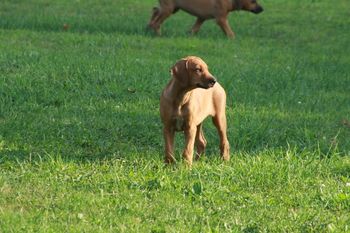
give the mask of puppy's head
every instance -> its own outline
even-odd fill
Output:
[[[240,5],[242,10],[248,11],[256,14],[261,13],[263,10],[262,6],[258,4],[256,0],[235,0],[240,3],[238,4]]]
[[[171,72],[174,78],[176,78],[180,83],[183,86],[190,89],[197,88],[203,88],[207,89],[212,87],[215,85],[216,81],[215,77],[209,72],[207,64],[200,58],[193,56],[188,57],[184,58],[179,61],[171,68]]]

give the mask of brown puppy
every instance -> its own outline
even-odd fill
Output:
[[[162,121],[164,126],[163,131],[165,143],[165,162],[170,163],[174,162],[174,141],[175,131],[184,131],[185,135],[185,148],[183,152],[183,156],[187,163],[191,166],[193,158],[194,145],[196,145],[197,153],[197,160],[203,154],[206,144],[206,140],[203,133],[202,126],[202,122],[207,116],[211,115],[220,137],[220,145],[221,155],[224,160],[229,160],[229,144],[226,133],[226,117],[225,113],[226,99],[226,95],[224,90],[209,71],[205,62],[198,57],[190,56],[178,61],[171,69],[172,78],[163,91],[160,100],[160,112]]]
[[[263,8],[258,4],[256,0],[159,0],[159,7],[154,7],[152,16],[148,25],[150,28],[154,29],[157,34],[160,35],[160,26],[171,14],[175,13],[180,9],[185,11],[192,15],[196,16],[197,20],[193,26],[191,30],[191,34],[196,34],[199,30],[204,21],[208,19],[215,19],[217,23],[228,37],[232,38],[234,37],[234,33],[231,29],[228,23],[227,17],[230,11],[242,10],[252,12],[257,14],[263,11]]]

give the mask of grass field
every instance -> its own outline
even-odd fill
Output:
[[[0,232],[350,232],[350,13],[348,0],[331,1],[321,0],[280,0],[260,1],[266,10],[260,15],[238,12],[230,15],[230,23],[236,34],[236,40],[227,40],[214,22],[207,22],[196,37],[186,34],[195,19],[181,11],[163,24],[163,37],[155,37],[144,29],[156,0],[133,1],[127,0],[25,0],[5,0],[0,2]],[[227,118],[232,160],[227,163],[220,162],[217,134],[209,119],[204,128],[208,143],[206,155],[189,169],[181,162],[182,134],[177,136],[177,166],[169,167],[163,165],[163,144],[159,114],[159,95],[169,79],[169,68],[179,59],[188,55],[196,55],[203,58],[228,94]]]

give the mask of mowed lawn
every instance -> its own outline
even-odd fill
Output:
[[[260,0],[266,11],[259,15],[242,12],[232,13],[228,19],[237,37],[229,41],[213,21],[205,23],[197,36],[189,36],[187,32],[196,19],[180,11],[163,24],[162,37],[156,37],[145,29],[156,0],[131,1],[127,0],[5,0],[0,2],[0,232],[291,232],[350,232],[350,3],[346,0],[331,1],[321,0]],[[204,128],[208,144],[205,156],[190,169],[182,162],[183,135],[178,133],[176,147],[177,165],[164,167],[162,127],[159,116],[159,95],[170,78],[169,69],[177,60],[188,55],[197,55],[204,59],[227,93],[228,134],[231,147],[231,161],[226,163],[220,160],[217,133],[208,118]]]

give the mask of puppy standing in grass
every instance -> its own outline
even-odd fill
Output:
[[[175,13],[180,9],[185,11],[192,15],[196,16],[197,19],[191,30],[191,34],[196,34],[199,30],[204,21],[210,19],[215,19],[217,23],[226,35],[230,38],[234,38],[234,33],[229,25],[227,17],[229,12],[233,11],[242,10],[250,12],[257,14],[263,11],[263,8],[258,4],[256,0],[159,0],[159,7],[154,7],[152,15],[148,26],[154,30],[160,36],[160,28],[162,23],[171,15]]]
[[[224,90],[219,83],[217,83],[215,77],[210,73],[206,64],[200,57],[189,56],[178,61],[171,69],[172,78],[163,91],[160,100],[160,114],[164,126],[163,131],[165,143],[165,163],[171,163],[175,161],[174,154],[174,137],[176,131],[184,131],[185,137],[185,148],[183,152],[183,156],[187,163],[191,166],[193,158],[194,147],[195,145],[197,150],[196,156],[197,160],[203,153],[206,146],[206,140],[203,133],[202,124],[203,120],[208,116],[212,116],[213,122],[217,129],[220,137],[220,145],[221,155],[224,160],[230,160],[229,148],[229,144],[226,133],[226,117],[225,113],[226,101],[226,95]]]

